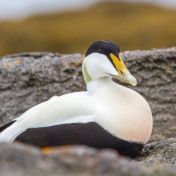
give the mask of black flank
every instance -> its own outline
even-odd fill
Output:
[[[71,145],[85,145],[96,148],[101,149],[105,148],[109,148],[117,150],[120,154],[128,156],[133,158],[139,155],[143,147],[143,145],[139,143],[131,142],[123,140],[112,135],[99,125],[97,123],[93,122],[89,122],[89,123],[70,124],[58,125],[50,127],[37,128],[29,129],[28,130],[17,137],[16,141],[34,145],[40,147],[52,146]]]

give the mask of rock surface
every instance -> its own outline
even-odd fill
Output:
[[[80,176],[98,175],[127,176],[145,176],[149,175],[154,176],[176,176],[176,82],[176,48],[171,48],[167,49],[162,49],[146,51],[139,51],[125,52],[124,55],[128,58],[126,62],[130,70],[136,77],[138,81],[138,86],[133,88],[141,93],[149,102],[151,106],[154,118],[154,128],[151,141],[156,141],[146,145],[141,156],[134,161],[128,159],[118,155],[114,150],[97,150],[90,148],[81,146],[77,147],[60,147],[53,150],[45,149],[43,151],[37,148],[18,143],[10,144],[0,144],[0,175],[7,176],[33,176],[31,175],[42,176],[48,175],[55,176]],[[85,85],[82,77],[81,66],[83,56],[79,54],[64,55],[49,53],[26,53],[6,56],[0,60],[0,126],[17,117],[27,109],[55,95],[61,95],[69,92],[78,91],[85,89]]]
[[[176,173],[176,168],[168,167],[162,167],[164,168],[156,167],[152,167],[140,166],[140,162],[132,161],[126,158],[121,157],[115,152],[111,150],[106,150],[98,151],[92,148],[77,146],[79,147],[64,147],[56,148],[53,150],[48,150],[42,151],[37,148],[15,143],[17,144],[0,144],[0,173],[4,176],[41,176],[49,175],[52,176],[93,176],[106,176],[104,175],[113,176],[140,176],[174,176]]]
[[[1,105],[0,114],[0,123],[3,124],[21,115],[24,111],[37,104],[41,102],[46,100],[55,95],[59,95],[74,91],[83,89],[83,82],[80,69],[82,56],[79,54],[68,55],[64,55],[48,53],[31,53],[27,54],[20,54],[9,56],[3,57],[0,61],[0,107]]]
[[[146,145],[144,149],[141,157],[137,159],[139,160],[139,162],[146,166],[151,166],[149,167],[156,166],[160,167],[169,166],[174,166],[176,170],[176,138],[168,138],[170,139],[160,141],[158,142],[153,142]]]
[[[1,58],[0,63],[0,124],[3,124],[21,115],[24,111],[37,104],[50,98],[55,95],[61,95],[69,92],[78,91],[85,89],[85,84],[82,77],[81,66],[83,56],[79,54],[65,55],[46,53],[26,53],[22,54],[11,55]],[[152,138],[152,140],[161,139],[165,139],[169,137],[176,137],[176,56],[176,48],[170,48],[168,49],[163,49],[144,51],[139,51],[125,52],[124,55],[128,58],[126,62],[130,70],[136,77],[138,81],[138,86],[133,88],[142,94],[147,100],[151,106],[154,118],[154,128]]]

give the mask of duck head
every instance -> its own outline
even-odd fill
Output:
[[[110,41],[96,41],[89,47],[85,55],[85,58],[83,62],[82,69],[84,78],[87,84],[90,81],[98,79],[105,77],[108,77],[117,79],[121,82],[126,83],[128,83],[134,86],[136,86],[137,82],[135,78],[129,71],[125,65],[123,61],[124,60],[119,48],[116,44]]]

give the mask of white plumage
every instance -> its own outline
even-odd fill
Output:
[[[125,140],[144,143],[148,141],[152,131],[152,116],[150,108],[148,104],[144,98],[136,92],[130,89],[113,82],[111,79],[113,77],[125,82],[135,85],[137,80],[129,73],[129,71],[120,65],[115,64],[115,68],[105,54],[96,52],[92,52],[84,59],[83,66],[83,72],[85,80],[87,84],[87,91],[83,92],[77,92],[59,96],[55,96],[47,101],[33,107],[17,118],[15,123],[0,133],[0,141],[7,142],[13,142],[17,136],[18,136],[26,130],[30,128],[47,127],[60,124],[73,123],[77,123],[96,122],[113,135]]]

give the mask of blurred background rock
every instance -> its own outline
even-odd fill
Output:
[[[93,0],[66,0],[62,1],[58,0],[6,0],[0,0],[0,56],[13,53],[32,51],[46,51],[64,53],[69,53],[80,52],[84,53],[88,45],[93,41],[101,39],[106,39],[118,42],[123,50],[148,49],[154,48],[171,47],[176,45],[176,0],[130,0],[124,1],[113,0],[109,1]]]

